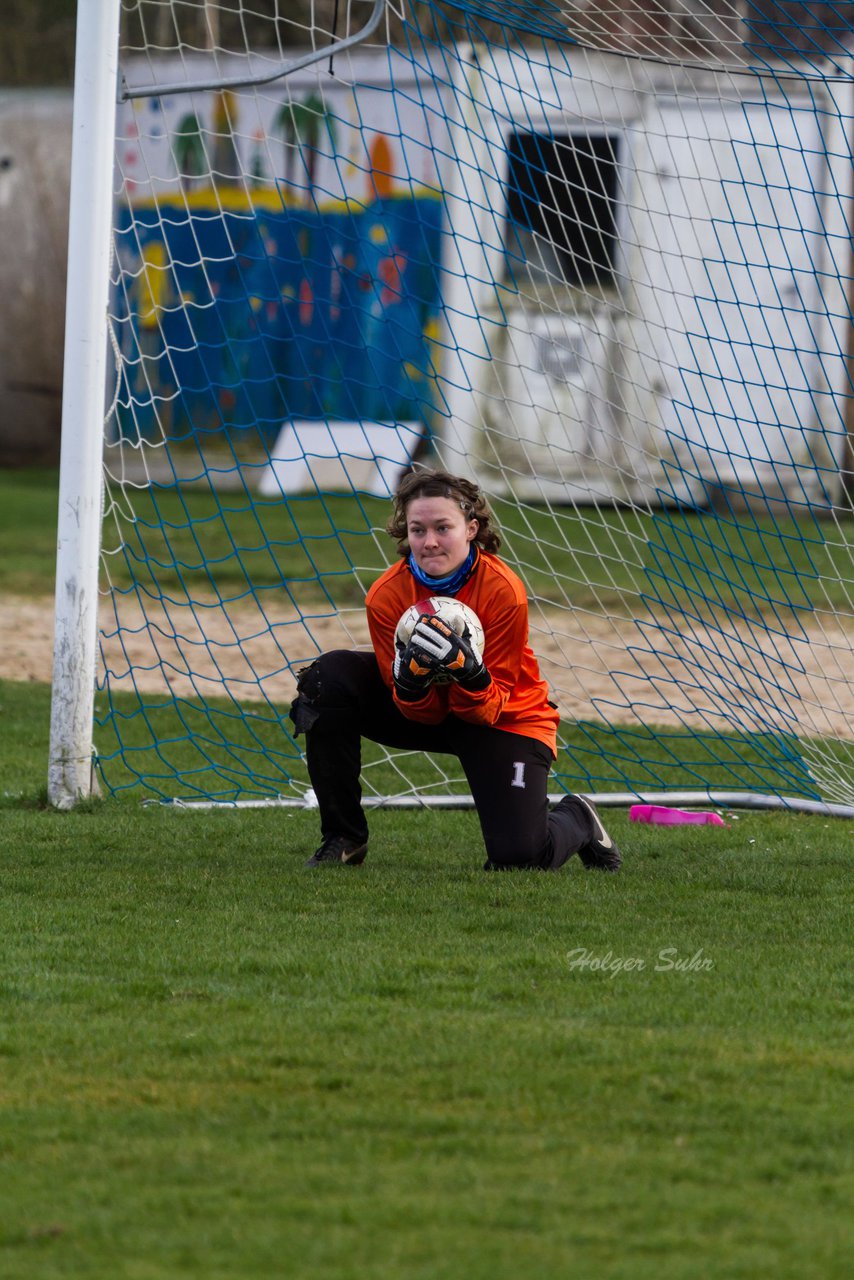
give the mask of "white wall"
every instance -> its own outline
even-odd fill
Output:
[[[459,78],[458,100],[467,104],[450,123],[453,148],[463,158],[464,179],[453,159],[444,166],[451,225],[466,246],[465,269],[453,261],[446,279],[448,332],[446,452],[481,475],[493,490],[503,480],[521,496],[557,498],[699,499],[720,484],[821,502],[838,487],[845,436],[845,363],[850,325],[844,278],[850,274],[850,90],[785,80],[785,91],[747,76],[728,78],[573,54],[572,67],[497,53],[490,61],[481,51]],[[504,182],[507,175],[506,138],[515,131],[592,132],[606,128],[621,135],[618,285],[609,291],[570,289],[557,279],[512,290],[502,284]],[[574,347],[580,354],[578,376],[549,385],[542,375],[540,330],[557,351]]]

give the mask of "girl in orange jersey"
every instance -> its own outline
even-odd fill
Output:
[[[387,530],[396,541],[400,557],[369,589],[365,602],[374,652],[335,650],[321,656],[301,673],[291,714],[297,734],[305,732],[308,770],[319,805],[322,843],[306,865],[363,863],[367,852],[368,828],[361,802],[361,741],[364,737],[388,747],[456,755],[464,769],[478,813],[487,856],[486,869],[521,867],[557,870],[576,852],[586,867],[616,872],[622,859],[590,800],[569,793],[550,812],[546,785],[556,753],[557,713],[528,642],[528,604],[524,584],[496,554],[501,543],[486,499],[473,482],[443,472],[418,470],[405,477],[397,492]],[[397,622],[406,608],[432,595],[449,595],[474,609],[486,635],[483,655],[435,615],[422,614],[406,646],[395,642]]]

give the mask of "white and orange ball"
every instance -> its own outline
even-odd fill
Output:
[[[476,653],[478,658],[482,658],[485,639],[482,625],[476,613],[471,608],[452,597],[434,596],[420,600],[405,610],[398,621],[395,634],[395,642],[402,645],[408,644],[416,624],[421,616],[426,614],[440,617],[455,633],[465,640]]]

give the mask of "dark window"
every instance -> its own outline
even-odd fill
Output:
[[[536,274],[556,276],[559,281],[575,286],[614,284],[617,242],[618,134],[581,132],[556,135],[513,133],[508,140],[507,210],[509,223],[507,238],[508,265],[512,277],[523,267]]]

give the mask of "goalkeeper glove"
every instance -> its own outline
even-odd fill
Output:
[[[468,632],[459,635],[441,618],[435,615],[424,614],[419,619],[411,635],[410,646],[422,664],[432,663],[463,688],[471,692],[477,692],[487,689],[491,683],[491,677],[480,655],[470,642]]]
[[[395,690],[399,699],[405,702],[412,702],[420,700],[425,696],[435,677],[435,664],[416,652],[411,642],[407,646],[397,642],[395,656],[393,661],[392,672]]]

